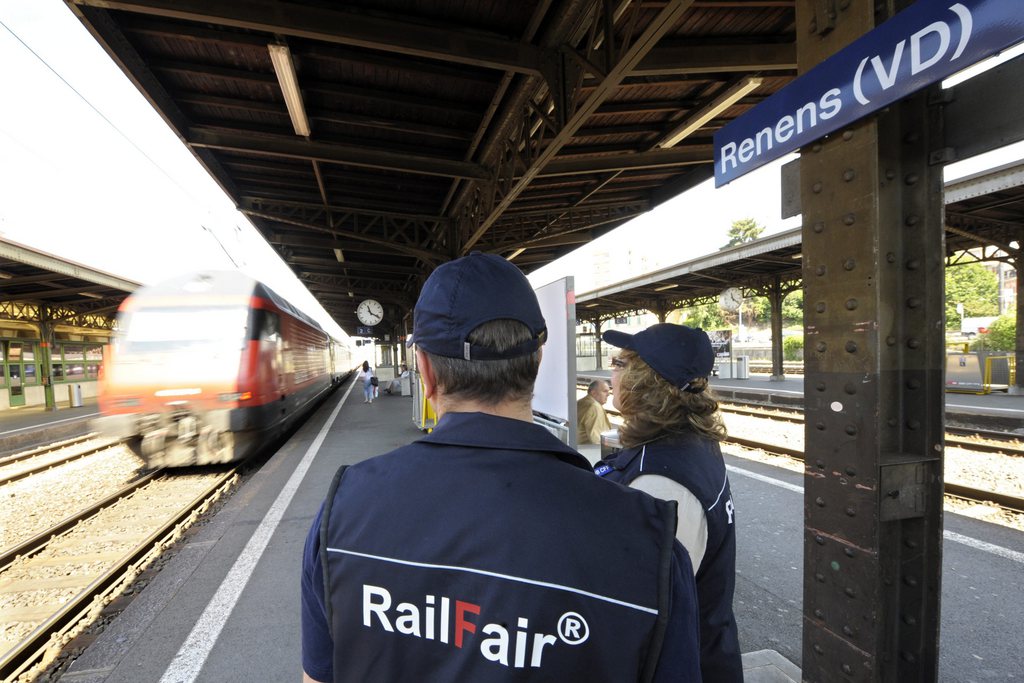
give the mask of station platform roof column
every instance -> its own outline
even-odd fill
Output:
[[[800,160],[805,308],[805,367],[804,620],[802,665],[804,680],[937,680],[942,547],[944,338],[930,332],[943,315],[942,168],[929,163],[929,151],[941,146],[942,132],[934,94],[927,89],[906,97],[876,116],[863,119],[804,149]],[[837,15],[824,16],[822,2],[798,0],[798,62],[807,71],[889,17],[872,4],[852,3]]]

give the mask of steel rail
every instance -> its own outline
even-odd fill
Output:
[[[87,618],[97,600],[116,589],[125,575],[144,564],[149,554],[173,537],[179,527],[199,512],[205,504],[233,485],[237,472],[236,466],[222,475],[204,492],[191,501],[167,522],[151,534],[113,566],[93,581],[76,596],[35,629],[12,649],[0,656],[0,680],[12,680],[43,659],[51,644],[59,641],[62,635],[73,629],[78,622]]]
[[[1011,456],[1024,456],[1024,444],[1021,443],[1019,435],[1007,432],[1003,432],[947,426],[945,430],[945,446],[952,446],[980,452],[1001,453]],[[719,405],[722,412],[796,423],[804,422],[802,411],[791,408],[778,408],[774,407],[754,408],[747,406],[738,407],[731,403]],[[988,439],[988,442],[975,440],[977,437]]]
[[[108,440],[94,447],[78,452],[70,454],[57,460],[48,461],[39,465],[22,470],[6,476],[0,476],[0,486],[14,482],[42,472],[50,470],[90,455],[95,454],[100,451],[123,442],[116,440]],[[39,457],[41,457],[49,451],[44,451],[35,455]]]
[[[1021,441],[1021,435],[1008,432],[948,426],[945,429],[945,443],[949,445],[980,452],[1001,453],[1011,456],[1024,456],[1024,445]],[[786,406],[767,405],[758,403],[731,400],[727,402],[719,401],[720,412],[794,423],[804,423],[803,409]],[[577,383],[579,389],[586,390],[586,383]],[[969,437],[982,437],[990,442],[979,441]],[[616,414],[613,410],[608,413]]]
[[[944,494],[976,502],[990,502],[1003,508],[1018,512],[1024,513],[1024,498],[1010,494],[989,491],[949,482],[944,482]],[[790,408],[766,407],[762,410],[750,410],[745,406],[741,408],[735,407],[731,404],[721,404],[721,411],[792,422],[803,422],[802,410]],[[805,460],[802,450],[730,435],[725,442],[771,453],[785,455],[801,461]],[[980,444],[972,440],[952,438],[947,434],[946,439],[947,444],[953,443],[959,447],[978,451],[1007,453],[1013,457],[1020,455],[1024,456],[1024,449],[1009,447],[1005,444]],[[800,416],[775,415],[774,412],[791,413],[800,413]],[[963,429],[965,433],[973,435],[981,431]],[[617,410],[606,410],[609,415],[618,416]],[[1003,435],[998,432],[984,432],[988,434]],[[952,430],[957,428],[947,428],[947,432]],[[1006,434],[1006,438],[1016,435]]]
[[[1003,508],[1017,512],[1024,513],[1024,498],[1015,495],[974,488],[963,484],[944,482],[944,494],[975,502],[991,502]],[[761,442],[751,439],[729,436],[725,443],[739,445],[744,447],[769,453],[785,455],[801,461],[805,460],[804,451],[780,445]]]
[[[0,571],[5,568],[19,557],[37,552],[53,539],[76,525],[134,493],[155,479],[159,475],[165,471],[161,469],[150,473],[119,490],[95,504],[68,517],[47,529],[15,545],[4,549],[0,554]]]
[[[89,440],[98,436],[96,432],[91,433],[61,441],[41,445],[28,450],[9,454],[0,458],[0,467],[4,467],[14,463],[44,454],[51,451],[70,446]]]

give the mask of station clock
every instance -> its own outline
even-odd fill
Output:
[[[738,310],[743,300],[743,294],[741,289],[734,287],[730,287],[722,292],[719,298],[719,304],[721,308],[729,312],[734,312]]]
[[[378,324],[383,318],[384,313],[382,305],[377,301],[373,299],[367,299],[358,304],[356,311],[356,316],[361,323],[368,326],[372,326]]]

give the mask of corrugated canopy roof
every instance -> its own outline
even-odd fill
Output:
[[[530,272],[711,176],[712,132],[790,82],[795,75],[795,18],[792,0],[561,1],[361,0],[343,3],[263,0],[68,0],[73,10],[337,321],[352,332],[356,303],[370,296],[386,305],[385,327],[397,326],[413,305],[423,279],[436,264],[475,249],[500,253]]]
[[[97,316],[110,325],[120,304],[139,284],[47,253],[6,239],[0,239],[0,304],[17,308],[18,304],[44,305],[50,308],[49,316],[65,320],[66,322],[90,326],[88,318]],[[11,309],[5,313],[13,319],[21,319]]]

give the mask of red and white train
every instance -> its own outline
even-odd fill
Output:
[[[352,355],[348,344],[332,338],[315,322],[263,284],[239,272],[216,271],[184,275],[156,285],[140,288],[122,303],[118,316],[118,330],[107,348],[99,381],[99,406],[102,416],[94,421],[94,429],[108,436],[125,439],[150,467],[181,466],[229,462],[247,457],[257,446],[284,432],[353,369]]]

